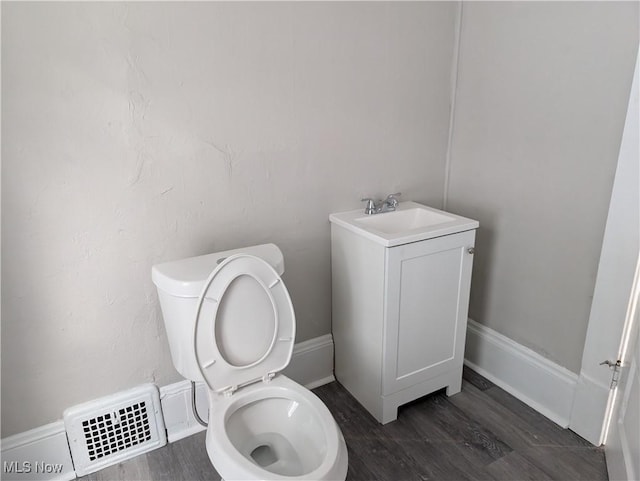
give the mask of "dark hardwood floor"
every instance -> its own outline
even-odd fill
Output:
[[[465,368],[462,392],[449,398],[442,391],[420,399],[400,408],[397,421],[382,426],[336,381],[313,390],[332,412],[344,435],[349,451],[348,480],[443,480],[552,480],[569,481],[608,480],[603,450],[592,445],[572,432],[561,428],[474,372]],[[204,432],[79,479],[90,481],[126,481],[141,480],[166,481],[193,480],[204,481],[219,479],[206,454]]]

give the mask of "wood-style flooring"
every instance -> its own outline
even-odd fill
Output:
[[[527,480],[592,481],[608,479],[603,449],[595,447],[571,431],[561,428],[473,371],[465,368],[462,393],[447,398],[443,391],[422,398],[400,408],[397,421],[382,426],[336,381],[313,390],[329,408],[340,427],[347,443],[349,458],[348,480],[387,480],[392,481],[415,480],[499,480],[518,481]],[[163,481],[216,481],[220,478],[208,460],[203,432],[156,450],[82,478],[86,481],[132,481],[136,480]]]

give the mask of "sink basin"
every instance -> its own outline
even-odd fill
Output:
[[[372,215],[355,219],[358,224],[389,234],[394,234],[413,230],[453,221],[455,219],[449,215],[444,214],[422,208],[417,207],[404,210],[398,210],[386,213]]]
[[[401,202],[395,211],[380,214],[364,215],[364,208],[330,215],[331,222],[363,236],[387,247],[391,247],[473,229],[480,225],[477,221],[439,210],[414,202]]]

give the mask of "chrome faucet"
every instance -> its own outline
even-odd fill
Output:
[[[373,198],[363,198],[362,201],[366,202],[365,211],[365,215],[370,215],[387,212],[395,211],[397,206],[399,202],[397,198],[402,194],[400,193],[393,193],[395,194],[390,194],[383,200],[375,202]]]

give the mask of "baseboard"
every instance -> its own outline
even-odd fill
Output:
[[[205,428],[198,423],[193,414],[192,403],[191,382],[187,380],[183,380],[160,388],[160,396],[164,421],[167,432],[167,441],[171,443],[204,430]],[[205,420],[207,419],[208,407],[207,395],[204,383],[196,382],[196,406],[199,416]]]
[[[465,364],[523,402],[564,428],[569,427],[574,393],[577,385],[578,375],[555,363],[526,347],[470,319],[468,323],[465,356]]]
[[[291,362],[283,372],[288,377],[310,389],[326,384],[335,380],[333,373],[334,361],[334,345],[331,333],[314,338],[295,344]]]
[[[283,372],[288,377],[310,389],[334,381],[333,370],[333,341],[331,333],[298,343],[294,347],[291,362]],[[190,381],[182,381],[160,388],[160,394],[168,442],[173,442],[206,429],[198,423],[192,413],[191,386]],[[203,383],[196,383],[196,407],[200,416],[205,420],[208,415],[208,404],[206,390]]]
[[[1,454],[2,467],[0,478],[4,481],[69,481],[76,478],[63,421],[59,421],[2,439]]]
[[[599,381],[583,373],[579,378],[576,387],[570,425],[571,429],[585,439],[597,446],[601,445],[605,434],[603,431],[603,421],[609,403],[609,399],[611,392],[610,386],[603,384]],[[594,413],[599,413],[599,415],[594,415]]]
[[[2,439],[1,446],[1,465],[0,478],[4,481],[70,481],[76,478],[63,420]],[[310,389],[333,381],[333,340],[330,333],[295,345],[291,361],[284,374]],[[192,414],[191,401],[191,385],[189,381],[184,380],[160,388],[161,402],[168,442],[173,442],[204,430]],[[207,394],[203,383],[196,383],[196,405],[200,416],[206,419],[208,406]]]

